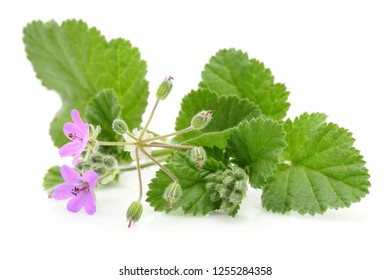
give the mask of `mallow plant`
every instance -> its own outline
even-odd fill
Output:
[[[362,156],[355,146],[351,132],[328,121],[324,113],[304,113],[292,120],[286,117],[290,105],[287,100],[289,93],[283,84],[275,82],[270,70],[241,50],[233,49],[222,49],[212,56],[205,66],[197,89],[183,97],[174,132],[149,131],[149,126],[155,114],[164,115],[158,109],[158,104],[168,98],[176,98],[172,92],[174,79],[170,76],[164,78],[153,96],[149,97],[149,87],[146,78],[146,62],[141,59],[139,50],[124,39],[107,40],[96,28],[90,28],[83,21],[67,20],[62,23],[33,21],[24,28],[24,40],[27,56],[38,78],[45,87],[58,93],[63,104],[51,123],[50,134],[62,157],[72,157],[72,165],[52,166],[44,177],[43,186],[49,197],[58,200],[67,200],[67,210],[77,213],[83,208],[87,214],[94,215],[101,206],[94,193],[108,185],[116,185],[122,172],[134,172],[138,178],[139,197],[129,197],[129,207],[122,212],[126,214],[129,227],[140,220],[145,202],[158,211],[170,212],[181,209],[184,214],[205,215],[218,212],[235,217],[250,187],[262,190],[261,204],[266,210],[281,213],[295,211],[301,214],[323,214],[327,209],[348,207],[366,195],[370,186],[369,174]],[[159,169],[146,190],[143,185],[142,169],[155,164]],[[153,105],[151,114],[141,121],[149,99]]]

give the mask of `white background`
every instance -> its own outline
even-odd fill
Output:
[[[217,276],[189,277],[182,276],[162,278],[119,276],[117,271],[124,266],[150,268],[161,267],[201,268],[210,270],[215,266],[272,266],[274,273],[269,279],[389,279],[389,203],[390,199],[388,162],[390,137],[388,117],[390,65],[390,10],[383,1],[168,1],[36,1],[4,1],[0,4],[1,150],[1,182],[0,279],[231,279]],[[349,209],[331,210],[320,216],[281,215],[269,213],[260,207],[261,191],[250,191],[235,219],[219,215],[203,217],[188,217],[178,213],[169,214],[155,213],[146,203],[141,221],[130,230],[126,227],[125,212],[130,202],[137,197],[137,181],[135,173],[123,176],[118,187],[97,192],[97,213],[91,217],[83,212],[74,215],[65,209],[66,201],[49,201],[42,189],[42,177],[49,166],[71,162],[60,158],[48,134],[49,125],[60,104],[58,95],[45,89],[36,78],[30,63],[26,58],[22,41],[22,28],[34,19],[62,21],[69,18],[83,19],[91,26],[95,26],[109,39],[120,37],[128,39],[141,50],[142,58],[147,61],[152,103],[153,93],[163,77],[171,74],[175,79],[174,90],[158,109],[151,128],[161,133],[172,131],[182,96],[197,87],[204,64],[220,49],[234,47],[248,52],[250,57],[258,59],[271,69],[277,82],[285,83],[290,93],[291,107],[287,117],[294,117],[306,111],[327,113],[331,121],[351,130],[370,170],[372,187],[369,195]],[[154,177],[155,168],[143,172],[145,185]],[[234,279],[258,279],[262,277],[241,276]]]

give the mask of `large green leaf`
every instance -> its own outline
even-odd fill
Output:
[[[115,39],[107,42],[96,28],[90,28],[82,21],[68,20],[59,25],[53,21],[48,22],[34,21],[24,28],[24,41],[28,58],[32,64],[37,76],[45,87],[56,91],[60,95],[63,105],[51,124],[50,133],[56,146],[62,146],[67,140],[62,131],[63,124],[70,119],[70,109],[77,109],[84,118],[87,104],[94,95],[101,90],[110,88],[114,89],[119,99],[122,108],[121,116],[131,128],[140,125],[142,115],[147,104],[148,90],[148,84],[145,79],[146,71],[146,63],[140,57],[139,51],[127,41],[122,39]]]
[[[218,52],[212,57],[202,73],[202,80],[199,86],[203,88],[208,88],[216,92],[220,95],[236,95],[242,98],[247,98],[256,104],[261,109],[262,113],[277,120],[281,120],[285,117],[290,105],[287,101],[288,93],[285,86],[279,83],[274,84],[274,78],[269,69],[265,68],[264,64],[254,59],[249,59],[247,54],[239,50],[231,49],[223,49]]]
[[[256,188],[260,188],[266,184],[267,178],[271,176],[279,161],[279,157],[286,145],[285,140],[285,133],[281,124],[276,121],[266,117],[262,117],[241,123],[237,128],[235,128],[229,140],[229,152],[237,164],[241,167],[245,169],[249,168],[249,177],[251,185]]]
[[[236,96],[218,96],[213,92],[207,89],[201,89],[197,91],[193,91],[184,97],[181,105],[181,109],[178,117],[176,121],[176,130],[180,130],[190,126],[192,117],[200,111],[205,110],[213,110],[212,121],[203,130],[199,130],[179,135],[173,141],[194,145],[212,147],[217,147],[221,149],[226,148],[228,139],[234,127],[243,121],[252,119],[261,115],[259,108],[249,100],[241,99]]]
[[[312,215],[325,212],[329,208],[336,208],[349,207],[352,202],[357,202],[368,193],[369,181],[369,175],[362,157],[357,149],[353,147],[354,141],[350,132],[332,123],[325,123],[325,114],[304,114],[292,121],[288,119],[285,124],[285,129],[287,133],[286,141],[288,145],[282,156],[283,161],[270,179],[268,184],[264,187],[262,199],[264,207],[269,210],[282,213],[294,210],[302,214],[308,213]]]

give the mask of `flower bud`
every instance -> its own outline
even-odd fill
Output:
[[[112,128],[117,134],[122,135],[126,134],[128,131],[128,127],[126,123],[123,120],[119,119],[115,119],[112,124]]]
[[[172,182],[174,183],[169,184],[164,193],[163,198],[168,201],[170,202],[169,207],[172,208],[173,206],[173,202],[178,199],[181,195],[182,191],[181,187],[178,183]]]
[[[210,192],[210,199],[212,202],[216,202],[220,200],[221,198],[219,194],[217,193],[219,192],[212,191],[214,192]]]
[[[207,159],[207,155],[206,152],[203,147],[194,147],[191,151],[191,161],[195,162],[195,163],[199,164],[199,168],[202,169],[204,164]]]
[[[102,163],[104,159],[104,155],[98,152],[94,153],[92,153],[90,157],[92,163]]]
[[[161,100],[164,100],[168,96],[172,89],[173,83],[172,84],[173,78],[174,77],[168,76],[162,81],[156,93],[157,98]]]
[[[230,187],[234,184],[236,180],[231,176],[230,172],[225,172],[227,173],[225,177],[224,177],[222,182],[224,186],[229,187]]]
[[[231,212],[236,205],[233,203],[229,201],[223,200],[225,201],[222,201],[220,208],[221,211],[224,212],[228,213]]]
[[[191,123],[192,128],[196,129],[197,130],[205,128],[210,122],[212,117],[212,110],[208,110],[206,111],[202,111],[198,113],[192,118]]]
[[[230,195],[229,197],[229,201],[236,205],[240,204],[244,197],[244,194],[241,192],[237,191],[233,191]]]
[[[232,172],[234,177],[238,180],[242,180],[246,178],[246,174],[244,170],[238,167],[234,167],[236,166],[232,167]]]
[[[110,155],[106,155],[103,160],[103,164],[108,168],[112,168],[116,166],[117,165],[117,161],[114,157]]]
[[[247,189],[247,187],[246,180],[239,180],[234,183],[234,190],[245,193]]]
[[[128,227],[130,228],[132,224],[135,224],[140,218],[142,214],[143,208],[142,204],[138,201],[134,201],[129,207],[126,214],[127,220],[129,222]]]
[[[104,165],[98,164],[94,164],[96,165],[92,165],[92,169],[100,176],[104,175],[107,171],[107,169]]]
[[[81,160],[79,160],[76,166],[76,168],[82,171],[85,171],[91,168],[91,165],[89,161]]]

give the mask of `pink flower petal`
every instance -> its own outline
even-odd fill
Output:
[[[71,116],[74,123],[81,129],[84,127],[84,123],[81,118],[79,112],[75,109],[74,108],[71,112]]]
[[[90,191],[93,191],[95,187],[98,180],[98,175],[95,171],[91,170],[88,170],[83,174],[82,179],[86,181],[88,184]]]
[[[59,151],[60,156],[63,157],[69,156],[78,153],[81,149],[81,152],[84,148],[83,147],[83,143],[79,142],[69,142],[60,148]]]
[[[80,156],[84,150],[84,145],[82,145],[78,151],[76,153],[72,161],[73,166],[74,165],[77,165],[78,161],[78,160]]]
[[[70,200],[67,204],[67,209],[71,212],[77,213],[85,204],[88,197],[86,192],[84,191],[82,192],[81,192],[76,196]]]
[[[89,124],[87,123],[85,123],[83,131],[83,142],[86,143],[88,142],[90,138],[89,133]]]
[[[78,172],[77,172],[72,168],[66,165],[63,165],[60,170],[62,177],[67,181],[69,181],[75,179],[81,181],[81,177]]]
[[[73,188],[73,184],[68,182],[66,182],[61,184],[56,187],[51,195],[51,197],[57,200],[61,200],[70,198],[70,197],[74,196],[71,192]]]
[[[89,192],[87,195],[87,199],[85,203],[85,210],[89,215],[93,215],[96,211],[95,196],[94,198],[93,192]]]

